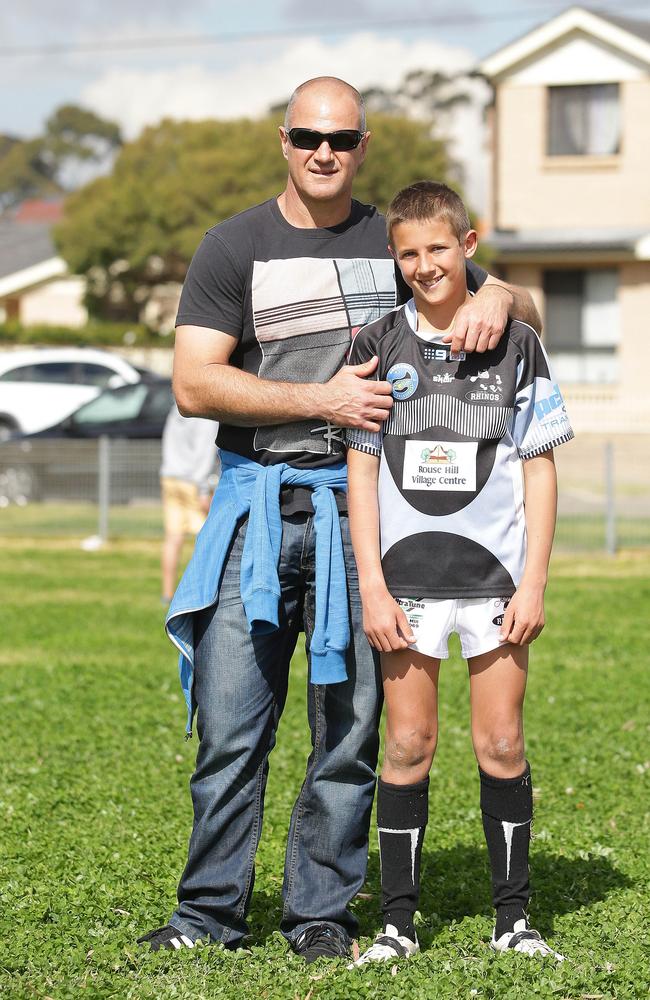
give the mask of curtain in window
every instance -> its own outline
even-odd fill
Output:
[[[618,84],[598,84],[592,85],[549,87],[549,122],[548,151],[550,155],[610,155],[618,152],[620,131],[619,98]]]

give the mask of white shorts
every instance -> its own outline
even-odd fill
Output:
[[[443,659],[449,658],[448,640],[451,633],[457,633],[460,639],[463,658],[477,656],[497,648],[503,644],[499,633],[510,598],[479,597],[467,599],[428,599],[395,598],[397,602],[404,611],[417,641],[409,647],[427,656]]]

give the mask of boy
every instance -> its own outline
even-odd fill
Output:
[[[496,348],[481,355],[453,354],[444,340],[468,295],[464,260],[474,254],[478,242],[461,199],[445,185],[424,181],[400,191],[387,212],[388,244],[414,297],[408,304],[360,330],[351,350],[352,365],[379,356],[376,378],[392,382],[394,405],[381,433],[348,430],[349,510],[352,539],[358,567],[366,636],[380,653],[387,715],[384,765],[378,785],[377,811],[382,877],[383,932],[356,964],[406,957],[420,950],[413,922],[418,903],[420,858],[427,819],[429,774],[437,739],[437,694],[440,659],[448,657],[447,637],[456,630],[469,668],[473,744],[479,767],[481,809],[491,868],[496,921],[491,947],[562,959],[528,926],[526,910],[529,899],[528,860],[532,806],[531,772],[524,755],[522,712],[530,644],[545,625],[543,599],[555,522],[556,480],[552,448],[573,438],[562,398],[550,374],[547,357],[533,329],[513,320]]]

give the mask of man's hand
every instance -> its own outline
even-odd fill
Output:
[[[370,643],[377,651],[387,653],[404,649],[416,641],[407,618],[403,610],[384,586],[369,593],[365,593],[363,599],[363,629]]]
[[[544,587],[527,585],[522,581],[519,588],[511,599],[504,615],[504,619],[500,631],[500,637],[502,641],[523,646],[531,643],[539,636],[545,625],[544,605]]]
[[[496,347],[502,335],[508,320],[509,312],[514,302],[514,297],[508,288],[499,283],[484,284],[474,296],[457,311],[451,333],[444,338],[444,342],[451,343],[451,352],[461,351],[482,353]]]
[[[337,426],[358,428],[377,433],[381,428],[382,422],[388,417],[392,404],[392,388],[389,382],[376,380],[367,378],[377,369],[378,359],[376,356],[362,364],[344,367],[323,386],[323,399],[320,409],[323,417]]]

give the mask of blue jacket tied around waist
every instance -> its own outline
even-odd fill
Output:
[[[278,628],[278,607],[281,594],[278,573],[282,531],[280,492],[283,485],[311,487],[314,510],[316,589],[315,625],[311,643],[311,682],[315,684],[339,683],[347,679],[345,658],[350,636],[345,565],[338,512],[333,490],[347,491],[347,474],[344,462],[322,469],[298,469],[283,463],[265,466],[231,452],[221,451],[222,473],[206,522],[197,538],[194,553],[170,605],[165,624],[168,636],[180,651],[179,671],[189,715],[188,732],[191,727],[191,696],[194,661],[193,614],[217,602],[222,573],[230,545],[239,522],[248,514],[248,523],[241,564],[241,596],[251,634],[266,634]]]

